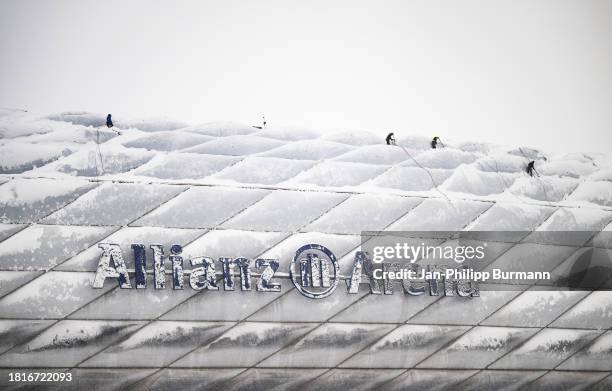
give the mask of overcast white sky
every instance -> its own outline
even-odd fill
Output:
[[[612,0],[431,1],[232,1],[42,1],[4,0],[0,2],[0,106],[21,108],[43,113],[72,110],[85,110],[135,116],[167,116],[192,122],[228,120],[256,123],[264,112],[270,123],[322,128],[359,128],[383,133],[393,128],[398,136],[409,133],[463,140],[480,140],[500,143],[532,145],[551,151],[612,151]]]

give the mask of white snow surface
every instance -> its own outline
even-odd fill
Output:
[[[612,159],[602,154],[576,153],[556,156],[522,145],[508,147],[469,141],[450,141],[441,149],[430,149],[430,139],[403,131],[394,131],[399,146],[389,146],[374,132],[341,129],[332,132],[295,127],[269,126],[263,129],[234,122],[216,122],[194,125],[167,119],[136,119],[113,114],[114,129],[106,129],[104,113],[70,112],[42,115],[15,109],[0,109],[0,178],[36,178],[63,179],[79,177],[86,181],[157,182],[205,185],[248,186],[313,191],[346,191],[359,193],[433,197],[459,201],[464,199],[530,205],[584,207],[606,209],[612,207]],[[529,177],[524,168],[532,158],[539,176]],[[23,199],[36,198],[34,189],[20,195]],[[58,182],[59,189],[66,186]]]

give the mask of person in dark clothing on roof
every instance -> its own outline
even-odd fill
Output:
[[[108,114],[106,120],[106,125],[108,128],[112,128],[114,126],[112,120],[112,115],[110,114]]]
[[[539,175],[535,169],[534,164],[535,166],[535,161],[530,161],[527,166],[526,168],[526,172],[532,177],[534,176],[534,173],[539,176]]]
[[[394,133],[392,132],[387,135],[386,140],[387,145],[396,145],[396,141],[394,137]]]
[[[431,148],[434,149],[438,148],[441,143],[442,145],[440,138],[436,136],[432,139],[431,144]]]

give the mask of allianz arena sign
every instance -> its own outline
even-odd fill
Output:
[[[289,277],[296,290],[304,296],[313,299],[320,299],[330,296],[339,287],[340,280],[344,280],[349,294],[357,294],[361,284],[369,285],[370,294],[393,294],[395,284],[400,285],[406,295],[418,296],[423,294],[468,297],[479,297],[478,284],[471,278],[450,278],[449,273],[462,277],[473,274],[459,273],[459,269],[445,268],[429,265],[425,268],[413,261],[402,266],[396,263],[373,262],[368,253],[363,251],[355,251],[351,272],[346,276],[341,276],[339,261],[331,250],[320,244],[307,244],[298,249],[289,266],[289,273],[280,271],[280,259],[256,259],[221,257],[216,260],[205,256],[201,256],[184,259],[182,245],[172,245],[167,256],[163,245],[153,244],[149,246],[153,256],[151,260],[147,259],[145,244],[132,244],[133,260],[133,269],[129,269],[120,246],[116,244],[100,243],[101,254],[92,286],[97,289],[102,289],[107,279],[116,280],[121,289],[145,289],[152,285],[154,289],[168,289],[167,277],[171,276],[172,290],[184,290],[186,279],[191,289],[221,291],[220,284],[225,292],[239,289],[243,291],[280,292],[282,288],[279,277]],[[148,265],[152,266],[152,273],[147,273]],[[191,269],[185,269],[185,264],[191,265]]]

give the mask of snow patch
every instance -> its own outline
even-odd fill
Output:
[[[311,160],[318,160],[331,158],[346,152],[352,149],[352,147],[342,144],[330,141],[312,140],[303,140],[286,144],[265,153],[260,156],[275,157],[288,159]]]
[[[248,155],[269,150],[284,144],[280,141],[252,135],[233,135],[225,137],[216,139],[194,147],[183,150],[183,152],[188,152],[208,154],[238,156]]]

